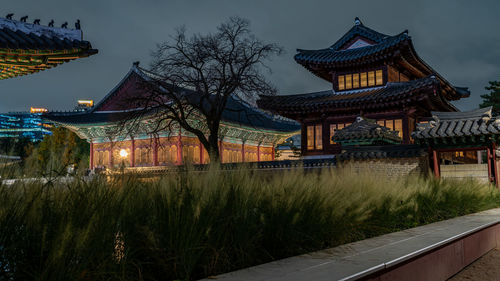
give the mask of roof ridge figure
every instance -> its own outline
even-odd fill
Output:
[[[360,17],[355,17],[355,18],[354,22],[356,26],[360,25],[364,25],[363,24],[359,18]]]

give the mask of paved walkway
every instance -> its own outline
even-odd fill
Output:
[[[500,280],[500,250],[496,249],[491,251],[467,267],[462,271],[449,280],[450,281],[496,281]]]
[[[211,279],[230,281],[286,281],[313,280],[317,281],[328,280],[354,280],[399,264],[412,258],[444,245],[482,229],[500,222],[500,208],[456,218],[410,229],[344,245],[334,248],[285,259],[241,270],[213,277]]]

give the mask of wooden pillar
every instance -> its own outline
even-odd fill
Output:
[[[260,142],[257,147],[257,161],[260,162]]]
[[[242,144],[242,148],[241,152],[242,156],[242,162],[245,162],[245,143],[243,140]]]
[[[223,160],[223,158],[224,148],[222,140],[219,140],[219,145],[220,163],[223,163],[224,158]]]
[[[303,121],[301,121],[301,155],[304,156],[307,154],[307,126],[305,125]]]
[[[403,144],[409,144],[410,142],[410,136],[411,132],[409,130],[409,119],[408,112],[405,111],[402,121],[402,134]]]
[[[434,174],[436,178],[438,178],[440,177],[439,164],[439,154],[434,148],[432,151],[433,158],[433,162]]]
[[[157,137],[153,135],[153,166],[158,166],[158,139]]]
[[[90,156],[89,163],[90,169],[91,171],[94,167],[94,145],[91,139],[90,144]]]
[[[109,158],[109,163],[110,169],[113,168],[113,144],[114,143],[110,142]]]
[[[498,188],[500,181],[499,182],[498,172],[498,168],[496,158],[496,144],[494,141],[492,144],[492,155],[493,165],[494,173],[493,173],[495,180],[495,184]]]
[[[183,149],[182,144],[182,137],[180,133],[177,139],[177,165],[182,165],[183,163],[183,158],[182,160],[183,155],[182,150]]]
[[[131,150],[130,165],[131,167],[135,167],[135,142],[134,138],[131,138]]]
[[[327,152],[325,151],[329,150],[326,148],[330,146],[330,131],[329,124],[326,120],[326,116],[322,116],[323,120],[322,125],[322,137],[323,151]],[[273,159],[274,161],[274,157],[273,155]],[[274,148],[274,145],[273,146]]]
[[[205,150],[203,145],[200,141],[199,145],[200,151],[200,155],[199,160],[200,158],[200,164],[204,164],[204,150]]]
[[[492,161],[491,148],[489,147],[487,147],[487,158],[488,172],[488,176],[490,183],[493,179],[492,168]]]
[[[275,159],[275,146],[276,145],[272,144],[272,149],[271,151],[272,161],[276,160]]]

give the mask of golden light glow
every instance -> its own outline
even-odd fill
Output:
[[[119,152],[120,157],[125,158],[128,156],[128,152],[124,149],[121,149]]]
[[[88,107],[92,107],[94,104],[93,100],[78,100],[78,104],[81,105],[87,106]]]
[[[42,108],[30,107],[30,113],[43,113],[49,111],[45,108]]]

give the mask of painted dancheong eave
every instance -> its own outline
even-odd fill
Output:
[[[92,48],[90,42],[83,40],[83,32],[79,29],[59,28],[51,26],[45,26],[4,18],[0,18],[0,80],[34,73],[51,68],[68,61],[89,56],[96,54],[98,50]]]

